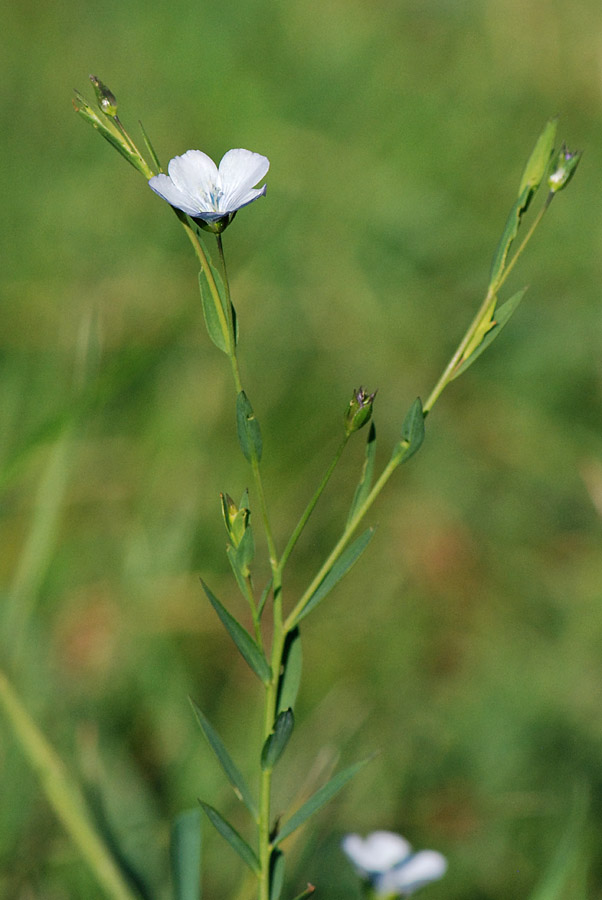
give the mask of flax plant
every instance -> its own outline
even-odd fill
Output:
[[[284,887],[284,842],[333,798],[368,761],[364,759],[338,772],[299,807],[276,819],[271,798],[275,767],[283,768],[286,747],[295,726],[295,705],[301,677],[301,625],[356,563],[370,542],[374,529],[365,523],[372,506],[394,474],[416,454],[425,439],[425,422],[447,386],[465,372],[499,335],[524,298],[525,288],[503,301],[500,296],[507,279],[558,193],[570,182],[581,155],[556,146],[557,120],[548,120],[531,153],[494,256],[483,302],[425,401],[414,399],[399,426],[398,436],[380,473],[376,467],[376,430],[372,417],[376,394],[360,387],[353,391],[341,421],[338,449],[288,538],[283,539],[269,512],[264,485],[261,429],[248,391],[243,383],[238,360],[239,319],[232,300],[222,236],[242,208],[264,197],[269,161],[261,154],[241,149],[228,150],[218,166],[201,150],[190,150],[172,159],[164,173],[150,140],[142,128],[142,152],[119,119],[115,97],[96,77],[91,76],[96,95],[95,107],[78,92],[73,106],[148,182],[151,189],[171,206],[198,260],[200,297],[208,336],[228,361],[232,377],[234,417],[239,446],[252,472],[252,504],[247,491],[238,502],[225,492],[221,497],[221,509],[228,538],[227,553],[236,585],[248,608],[247,624],[237,619],[203,579],[202,586],[207,599],[242,657],[256,676],[263,699],[261,746],[249,749],[256,766],[256,783],[248,784],[213,725],[195,701],[191,703],[201,731],[248,816],[248,827],[242,835],[215,807],[201,799],[200,806],[209,821],[249,869],[250,879],[241,890],[241,897],[257,896],[258,900],[279,900]],[[362,427],[368,426],[364,460],[341,535],[298,596],[289,591],[287,576],[291,555],[349,442]],[[404,838],[378,831],[364,842],[356,835],[349,836],[344,849],[367,886],[367,896],[402,896],[443,875],[446,865],[440,854],[428,850],[414,856]],[[198,898],[201,892],[200,809],[180,815],[172,830],[172,860],[175,900]],[[17,734],[29,756],[38,737],[17,723],[23,719],[18,700],[0,678],[0,701],[8,703]],[[270,572],[268,583],[257,585],[253,572],[255,550],[254,531],[257,521],[265,534]],[[64,814],[63,780],[54,779],[51,791],[46,783],[46,792],[68,830],[77,838],[78,819]],[[87,858],[110,897],[126,896],[116,888],[112,891],[98,853]],[[540,188],[543,198],[529,225],[523,228],[524,220]],[[307,898],[314,888],[308,884],[295,899]]]

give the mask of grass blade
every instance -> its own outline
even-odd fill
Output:
[[[170,846],[170,857],[172,877],[174,892],[174,900],[201,900],[201,859],[202,837],[202,822],[201,811],[196,809],[183,812],[175,820],[172,827]]]

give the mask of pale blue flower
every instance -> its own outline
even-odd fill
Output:
[[[359,875],[371,888],[376,897],[393,897],[408,896],[421,887],[444,876],[447,868],[447,860],[439,853],[432,850],[421,851],[414,854],[409,843],[402,836],[386,831],[375,831],[364,839],[355,834],[346,835],[342,843],[342,848],[355,867]]]
[[[231,149],[224,155],[218,167],[209,156],[199,150],[189,150],[181,156],[174,157],[168,164],[168,174],[154,175],[148,182],[151,189],[170,204],[193,218],[209,224],[224,221],[226,225],[238,210],[265,194],[266,186],[255,188],[258,182],[264,178],[269,168],[269,159],[259,154],[243,149]]]

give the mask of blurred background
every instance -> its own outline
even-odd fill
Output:
[[[167,851],[170,820],[202,797],[246,827],[192,716],[188,694],[206,711],[245,773],[259,739],[261,694],[200,591],[200,574],[236,613],[243,613],[227,565],[218,491],[240,497],[251,476],[237,449],[228,363],[204,334],[192,250],[171,211],[69,105],[73,87],[93,97],[87,74],[94,73],[116,93],[121,118],[136,137],[141,118],[163,163],[192,147],[218,158],[230,147],[247,147],[271,158],[267,197],[240,213],[224,240],[240,324],[242,372],[264,433],[264,476],[281,548],[340,440],[341,416],[354,387],[379,388],[375,416],[382,467],[414,397],[426,397],[484,295],[490,262],[529,152],[548,116],[560,114],[559,138],[585,152],[577,177],[555,203],[507,286],[505,297],[529,283],[527,296],[504,334],[465,376],[446,390],[429,419],[424,449],[392,482],[369,517],[379,527],[367,555],[304,627],[305,671],[295,735],[275,793],[281,808],[331,770],[379,749],[380,754],[291,847],[286,896],[294,896],[311,880],[328,900],[359,896],[339,846],[343,833],[388,828],[449,856],[450,873],[420,896],[453,900],[528,898],[558,856],[577,800],[588,797],[577,865],[589,898],[602,898],[602,355],[601,253],[602,17],[598,0],[406,0],[235,0],[191,0],[40,4],[28,0],[4,7],[0,57],[2,238],[0,345],[2,661],[29,710],[117,834],[154,897],[168,897]],[[0,897],[31,900],[100,896],[98,888],[60,827],[3,719],[0,725]],[[364,432],[351,445],[292,560],[287,596],[298,596],[339,535],[363,459]],[[206,828],[206,897],[231,898],[242,872],[229,847]],[[258,541],[258,583],[266,576],[264,546]]]

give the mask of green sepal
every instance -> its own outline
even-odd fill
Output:
[[[359,482],[356,489],[347,520],[347,525],[349,524],[358,508],[359,508],[367,497],[371,489],[374,471],[376,451],[376,432],[374,423],[371,423],[367,439],[365,457]]]
[[[396,446],[394,450],[394,455],[398,455],[401,463],[403,463],[410,459],[420,448],[424,440],[425,435],[424,414],[421,399],[416,398],[409,410],[402,424],[401,435],[401,441]]]
[[[510,212],[501,238],[496,249],[493,259],[490,273],[489,290],[493,295],[496,291],[504,269],[509,250],[518,232],[522,216],[528,205],[533,190],[527,185],[523,190]]]
[[[505,326],[515,311],[526,292],[527,288],[525,287],[512,296],[512,297],[496,310],[495,317],[490,328],[484,336],[481,342],[476,348],[461,364],[455,371],[451,380],[455,379],[467,369],[484,351],[498,336],[501,331]]]
[[[209,337],[218,348],[229,356],[230,350],[230,343],[226,310],[227,299],[222,279],[218,271],[207,258],[210,273],[209,277],[204,266],[199,272],[199,286],[204,319]]]
[[[359,558],[366,548],[374,533],[374,528],[370,527],[346,549],[321,582],[296,618],[294,624],[296,625],[324,599],[327,595],[346,574]]]
[[[277,848],[273,850],[270,859],[270,887],[269,900],[279,900],[281,895],[284,882],[285,862],[285,857],[282,851]]]
[[[250,667],[265,685],[271,680],[271,669],[262,650],[248,633],[226,609],[201,578],[202,585],[206,595],[239,651]]]
[[[294,708],[300,684],[302,671],[302,646],[299,627],[295,627],[287,633],[282,658],[282,673],[280,677],[278,688],[277,709],[280,712],[289,708]]]
[[[174,900],[201,900],[201,862],[202,840],[202,822],[201,809],[192,809],[181,813],[173,822],[170,839],[170,860]]]
[[[336,775],[325,785],[321,788],[305,803],[291,817],[282,827],[273,841],[274,847],[305,823],[311,816],[325,805],[343,788],[345,784],[369,762],[372,757],[352,765]]]
[[[244,391],[241,391],[237,397],[236,406],[237,428],[239,442],[243,453],[248,462],[251,462],[254,455],[258,463],[261,459],[262,451],[262,443],[260,427],[258,422],[255,416],[251,405]]]
[[[258,819],[258,810],[246,782],[238,768],[234,763],[220,737],[194,700],[190,699],[191,705],[208,744],[213,751],[236,795],[244,804],[256,822]]]
[[[533,193],[538,189],[546,173],[553,153],[557,130],[558,118],[553,116],[546,124],[536,143],[523,172],[518,194],[519,198],[527,187]]]
[[[248,843],[244,840],[236,829],[213,807],[199,799],[200,804],[210,821],[218,832],[231,846],[250,869],[258,876],[260,872],[260,863],[255,853]]]
[[[294,727],[294,716],[292,708],[288,708],[279,713],[276,719],[273,730],[264,743],[261,754],[261,767],[264,771],[273,768],[282,754],[292,734]]]

